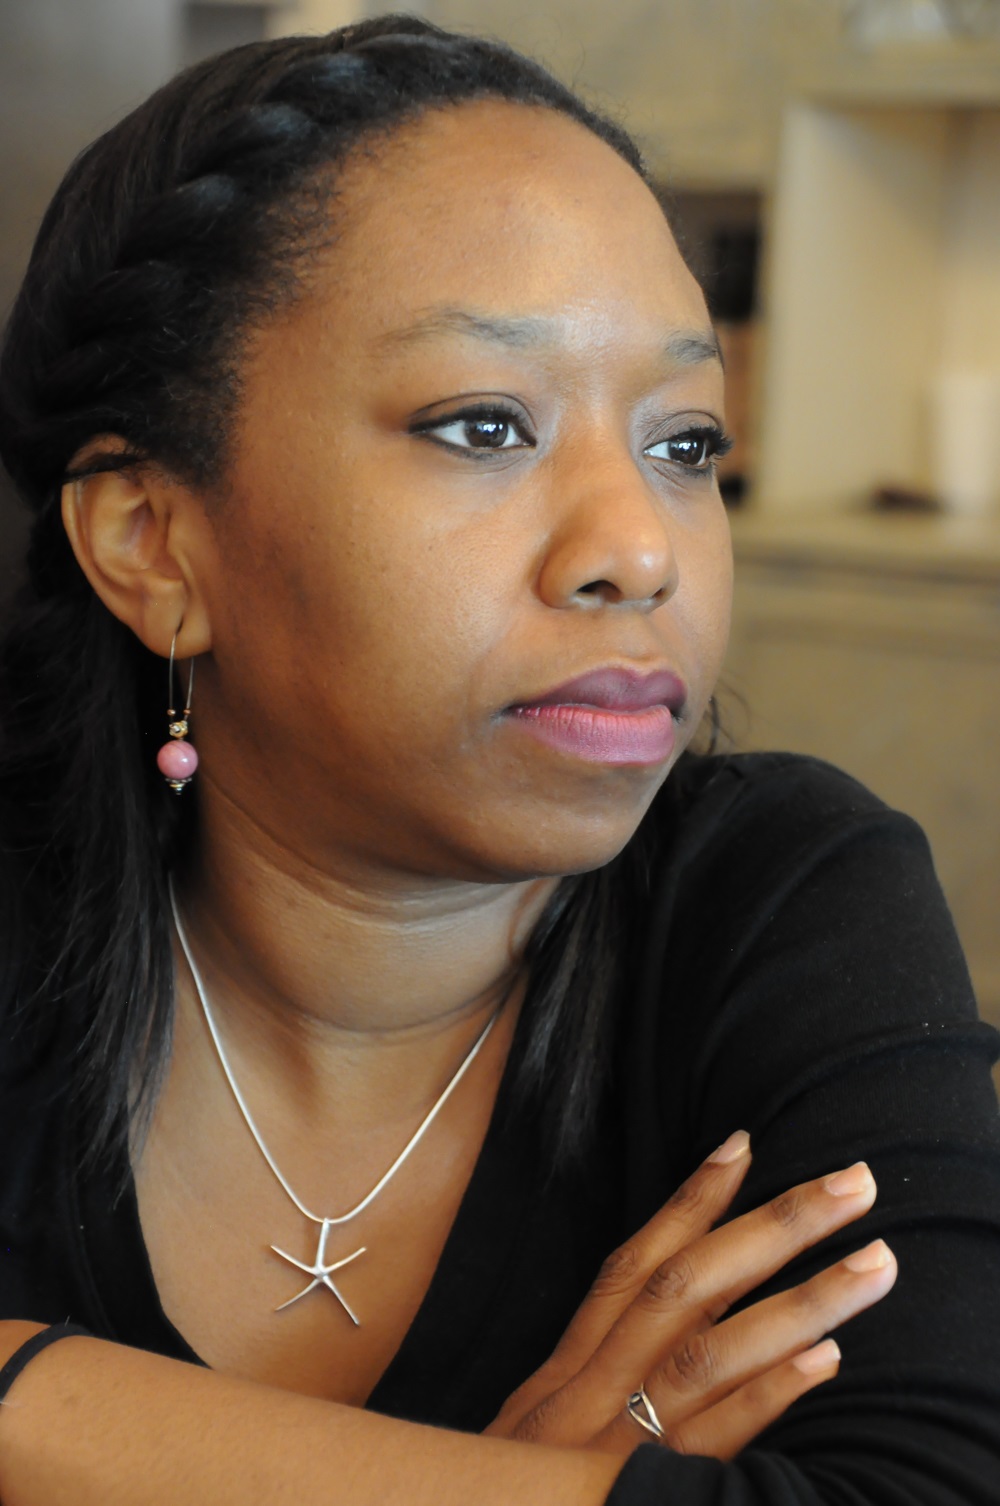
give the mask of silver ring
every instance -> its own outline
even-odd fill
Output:
[[[628,1415],[645,1430],[657,1439],[663,1439],[665,1432],[649,1397],[644,1388],[640,1387],[636,1392],[629,1396],[625,1409]]]

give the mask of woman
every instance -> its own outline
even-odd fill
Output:
[[[240,49],[178,78],[79,159],[50,208],[7,337],[0,384],[3,459],[36,513],[30,581],[4,646],[6,996],[1,1361],[13,1355],[0,1422],[0,1494],[7,1505],[316,1499],[458,1503],[983,1503],[1000,1480],[997,1136],[983,1027],[920,833],[839,773],[803,759],[702,757],[693,750],[726,645],[731,558],[712,463],[723,447],[721,367],[706,312],[625,134],[507,49],[392,16],[330,35]]]

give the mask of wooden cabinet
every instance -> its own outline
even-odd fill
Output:
[[[938,872],[965,947],[984,1014],[1000,1026],[1000,523],[843,515],[772,519],[750,516],[733,520],[737,583],[733,630],[720,704],[737,743],[744,747],[790,749],[824,757],[856,776],[889,803],[915,816],[930,838]]]

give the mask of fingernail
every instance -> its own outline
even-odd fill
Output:
[[[829,1338],[822,1341],[810,1349],[794,1357],[793,1363],[803,1374],[811,1375],[830,1368],[840,1362],[841,1352],[835,1341]]]
[[[827,1191],[836,1197],[860,1194],[873,1191],[875,1186],[874,1179],[866,1163],[858,1162],[850,1167],[827,1177],[823,1183]]]
[[[730,1164],[746,1154],[750,1145],[750,1137],[746,1131],[738,1130],[731,1135],[707,1158],[708,1162],[719,1164]]]
[[[853,1272],[862,1273],[879,1269],[887,1265],[891,1258],[891,1253],[884,1240],[878,1239],[845,1259],[844,1265]]]

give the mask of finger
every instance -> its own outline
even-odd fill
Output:
[[[850,1318],[882,1299],[896,1282],[897,1266],[891,1251],[880,1239],[796,1287],[764,1300],[710,1330],[691,1336],[668,1356],[644,1383],[662,1419],[669,1418],[673,1427],[705,1412],[756,1376],[764,1374],[809,1347]]]
[[[895,1283],[897,1268],[891,1250],[879,1239],[796,1288],[769,1298],[717,1327],[689,1338],[645,1380],[645,1389],[665,1430],[665,1441],[685,1452],[703,1452],[702,1444],[711,1443],[707,1451],[720,1458],[742,1446],[782,1413],[803,1387],[792,1361],[811,1375],[802,1352],[812,1353],[822,1335],[883,1298]],[[635,1420],[620,1410],[599,1437],[599,1446],[621,1452]]]
[[[720,1403],[672,1431],[669,1444],[677,1452],[688,1454],[708,1454],[721,1460],[729,1459],[751,1443],[766,1427],[777,1421],[798,1398],[838,1374],[841,1356],[835,1341],[827,1339],[749,1382]]]
[[[549,1359],[508,1400],[493,1425],[506,1432],[545,1397],[558,1390],[581,1369],[658,1265],[689,1243],[708,1232],[729,1207],[750,1166],[749,1135],[738,1130],[722,1143],[696,1170],[644,1227],[605,1260],[593,1286]]]
[[[840,1350],[833,1339],[826,1340],[784,1361],[740,1387],[721,1402],[683,1423],[666,1429],[662,1442],[676,1452],[728,1460],[747,1446],[768,1426],[777,1420],[800,1397],[837,1374],[840,1366]],[[632,1450],[641,1442],[650,1442],[650,1437],[624,1410],[595,1442],[596,1447],[619,1455]]]
[[[749,1137],[745,1131],[737,1131],[707,1158],[642,1229],[604,1261],[591,1290],[560,1343],[559,1350],[569,1357],[582,1345],[586,1358],[661,1262],[709,1231],[730,1205],[750,1166]]]
[[[733,1303],[773,1275],[810,1246],[869,1210],[877,1194],[873,1177],[864,1162],[853,1167],[796,1188],[697,1240],[658,1266],[580,1372],[574,1385],[583,1393],[606,1397],[634,1386],[635,1378],[651,1373],[662,1355],[678,1347],[684,1340],[717,1322]]]
[[[737,1131],[704,1161],[648,1223],[604,1261],[592,1287],[549,1361],[562,1368],[567,1376],[579,1370],[660,1264],[709,1231],[730,1205],[750,1166],[749,1137],[745,1131]]]

